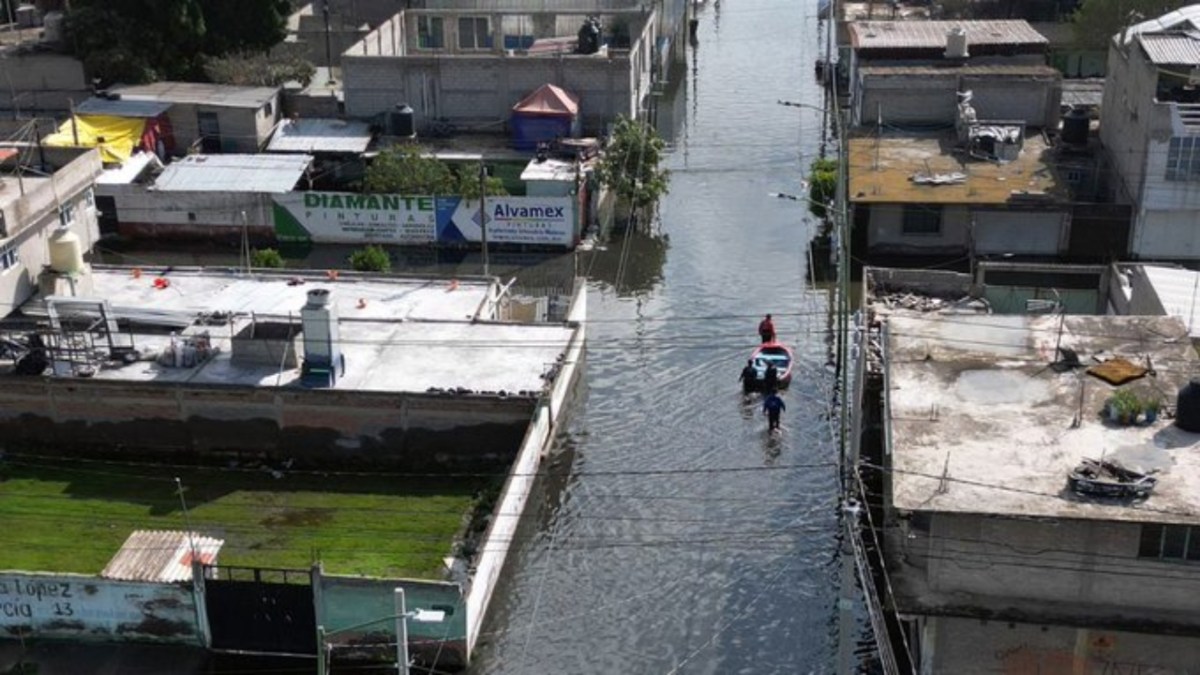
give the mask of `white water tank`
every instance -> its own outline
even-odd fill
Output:
[[[42,40],[43,42],[55,44],[63,42],[64,38],[64,16],[62,12],[54,11],[46,14],[44,18]]]
[[[340,363],[339,322],[336,305],[328,289],[318,288],[307,292],[307,304],[300,309],[302,326],[304,357],[308,366],[333,367]]]
[[[969,53],[967,32],[961,27],[955,27],[946,32],[946,46],[944,54],[945,58],[961,60],[969,58]]]
[[[50,237],[49,246],[50,266],[53,271],[62,274],[79,274],[86,270],[83,257],[81,239],[67,228],[60,228]]]

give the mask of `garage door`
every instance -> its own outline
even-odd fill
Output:
[[[1007,253],[1031,255],[1057,255],[1065,213],[1057,212],[978,211],[973,213],[975,251],[980,254],[1002,254]]]

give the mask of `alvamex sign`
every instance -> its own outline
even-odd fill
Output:
[[[282,241],[305,241],[331,243],[366,243],[463,245],[482,241],[479,200],[470,201],[457,197],[446,197],[318,192],[301,192],[275,196],[275,226],[277,238]],[[509,197],[488,197],[484,204],[489,242],[571,247],[577,242],[579,227],[572,197]]]

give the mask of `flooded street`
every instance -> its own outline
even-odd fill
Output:
[[[661,206],[661,238],[614,239],[603,253],[579,255],[580,273],[591,272],[586,389],[547,478],[542,503],[534,503],[486,625],[474,673],[486,674],[571,673],[831,673],[836,643],[837,555],[836,456],[829,419],[828,297],[805,284],[809,227],[805,205],[768,196],[774,192],[799,192],[798,179],[820,144],[820,112],[779,106],[780,98],[821,105],[821,92],[811,73],[818,49],[816,7],[783,0],[726,0],[699,8],[698,49],[689,55],[685,81],[659,107],[660,126],[674,125],[671,192]],[[798,363],[781,436],[769,437],[756,399],[743,399],[735,379],[757,340],[756,323],[766,312],[774,313],[781,340],[795,346]]]

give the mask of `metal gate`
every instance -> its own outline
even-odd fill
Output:
[[[271,654],[316,654],[316,621],[310,571],[256,568],[207,567],[205,583],[205,599],[213,649],[255,652]]]

